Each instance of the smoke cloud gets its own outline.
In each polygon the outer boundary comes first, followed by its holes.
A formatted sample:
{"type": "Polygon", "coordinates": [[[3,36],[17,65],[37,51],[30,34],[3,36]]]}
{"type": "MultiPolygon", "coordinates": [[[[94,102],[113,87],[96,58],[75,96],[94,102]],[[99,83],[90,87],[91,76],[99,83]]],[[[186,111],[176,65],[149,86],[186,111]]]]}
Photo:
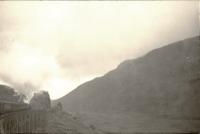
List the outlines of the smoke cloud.
{"type": "Polygon", "coordinates": [[[179,40],[199,35],[199,12],[198,1],[147,1],[139,2],[135,1],[125,2],[119,2],[115,1],[111,2],[63,2],[55,2],[46,1],[38,2],[11,1],[13,2],[3,1],[0,4],[0,58],[0,82],[11,86],[19,91],[29,96],[36,90],[45,90],[49,91],[51,98],[55,99],[68,93],[80,84],[95,77],[102,75],[115,68],[118,64],[124,60],[132,58],[136,58],[146,53],[151,50],[179,40]]]}

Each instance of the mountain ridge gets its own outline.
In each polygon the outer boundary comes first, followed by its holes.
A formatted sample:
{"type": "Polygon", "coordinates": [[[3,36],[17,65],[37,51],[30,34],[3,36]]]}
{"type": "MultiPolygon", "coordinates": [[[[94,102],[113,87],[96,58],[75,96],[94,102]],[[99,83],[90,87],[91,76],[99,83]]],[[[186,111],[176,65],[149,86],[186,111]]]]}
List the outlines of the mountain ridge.
{"type": "MultiPolygon", "coordinates": [[[[130,115],[130,119],[135,114],[139,114],[151,117],[175,120],[200,120],[200,93],[199,89],[200,85],[200,36],[195,37],[176,42],[171,44],[154,50],[139,58],[122,62],[117,68],[100,77],[94,79],[81,85],[67,95],[56,101],[61,102],[65,110],[75,114],[87,113],[91,115],[93,114],[103,114],[109,118],[109,116],[116,114],[130,115]]],[[[183,123],[179,130],[185,130],[186,126],[183,123]]],[[[112,121],[110,126],[114,126],[112,121]]],[[[106,118],[105,120],[100,122],[105,122],[106,118]]],[[[98,119],[94,121],[98,122],[98,119]]],[[[186,128],[192,128],[192,126],[186,128]]]]}

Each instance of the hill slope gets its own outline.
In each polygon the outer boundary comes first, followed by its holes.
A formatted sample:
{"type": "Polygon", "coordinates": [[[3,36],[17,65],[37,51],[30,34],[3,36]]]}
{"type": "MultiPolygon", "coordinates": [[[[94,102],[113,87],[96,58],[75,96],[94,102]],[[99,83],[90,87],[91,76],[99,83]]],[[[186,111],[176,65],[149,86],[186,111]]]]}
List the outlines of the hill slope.
{"type": "Polygon", "coordinates": [[[58,100],[56,100],[62,102],[64,109],[74,113],[91,113],[108,115],[117,114],[130,115],[138,113],[151,116],[175,119],[191,119],[196,120],[200,119],[200,89],[199,91],[200,83],[200,38],[197,37],[192,38],[177,42],[169,45],[152,51],[144,56],[137,59],[129,60],[122,63],[114,70],[103,76],[83,84],[69,94],[58,100]]]}
{"type": "Polygon", "coordinates": [[[46,130],[48,134],[56,134],[60,133],[73,134],[103,134],[103,133],[99,131],[94,128],[88,127],[90,126],[85,126],[79,119],[74,117],[69,114],[62,111],[58,111],[56,112],[48,112],[47,116],[48,121],[47,125],[46,130]]]}
{"type": "Polygon", "coordinates": [[[1,85],[0,83],[0,101],[9,102],[19,103],[23,103],[25,98],[25,95],[22,94],[17,92],[12,88],[8,86],[4,85],[1,85]]]}

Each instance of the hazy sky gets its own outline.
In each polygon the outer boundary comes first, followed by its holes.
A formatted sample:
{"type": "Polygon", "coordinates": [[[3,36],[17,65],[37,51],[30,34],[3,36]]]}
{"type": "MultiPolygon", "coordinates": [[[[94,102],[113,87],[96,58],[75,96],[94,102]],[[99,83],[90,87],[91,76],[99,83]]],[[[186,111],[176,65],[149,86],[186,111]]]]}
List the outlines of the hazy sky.
{"type": "Polygon", "coordinates": [[[141,1],[143,2],[129,1],[124,2],[116,1],[106,1],[102,2],[98,1],[86,1],[82,2],[78,1],[73,2],[71,1],[38,1],[34,2],[16,1],[0,1],[0,8],[0,82],[5,83],[27,94],[31,91],[40,90],[45,90],[49,91],[51,98],[55,99],[68,93],[80,84],[97,76],[100,76],[113,69],[121,62],[126,59],[135,58],[142,55],[155,48],[160,47],[172,42],[199,35],[198,1],[141,1]]]}

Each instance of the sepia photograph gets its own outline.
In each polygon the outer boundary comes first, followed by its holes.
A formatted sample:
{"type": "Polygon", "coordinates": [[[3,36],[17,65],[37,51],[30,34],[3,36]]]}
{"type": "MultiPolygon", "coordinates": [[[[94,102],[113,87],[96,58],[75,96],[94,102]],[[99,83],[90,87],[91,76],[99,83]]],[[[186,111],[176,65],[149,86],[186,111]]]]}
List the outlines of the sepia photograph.
{"type": "Polygon", "coordinates": [[[0,0],[0,134],[200,134],[200,0],[104,0],[74,0],[63,1],[39,0],[34,1],[18,0],[0,0]]]}

